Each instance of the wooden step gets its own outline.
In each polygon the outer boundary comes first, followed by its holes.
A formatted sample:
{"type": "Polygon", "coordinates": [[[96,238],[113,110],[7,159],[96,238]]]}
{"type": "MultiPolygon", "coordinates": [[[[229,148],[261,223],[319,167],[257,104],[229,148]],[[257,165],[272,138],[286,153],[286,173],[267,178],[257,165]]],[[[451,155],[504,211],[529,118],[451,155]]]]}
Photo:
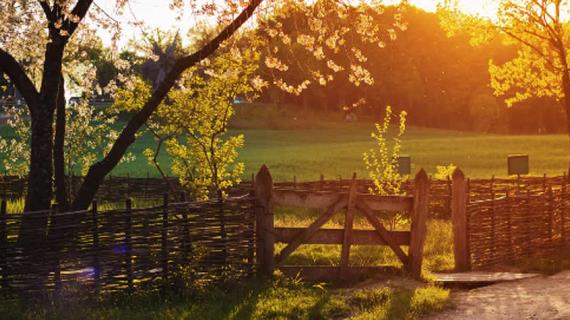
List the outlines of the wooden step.
{"type": "Polygon", "coordinates": [[[475,272],[443,273],[434,273],[435,282],[446,287],[476,287],[494,284],[501,282],[515,281],[525,279],[532,278],[540,276],[540,274],[534,273],[525,273],[503,272],[493,272],[477,271],[475,272]]]}

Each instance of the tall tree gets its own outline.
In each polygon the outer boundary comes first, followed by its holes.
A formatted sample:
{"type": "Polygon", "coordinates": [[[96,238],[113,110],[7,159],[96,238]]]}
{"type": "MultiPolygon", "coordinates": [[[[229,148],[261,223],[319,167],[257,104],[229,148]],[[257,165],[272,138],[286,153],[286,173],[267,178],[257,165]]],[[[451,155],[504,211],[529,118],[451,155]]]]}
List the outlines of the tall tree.
{"type": "Polygon", "coordinates": [[[549,97],[560,101],[566,116],[567,131],[570,139],[570,75],[568,51],[570,47],[570,37],[568,19],[570,8],[566,0],[497,0],[498,4],[497,20],[492,20],[466,16],[453,8],[447,8],[445,16],[447,24],[452,29],[468,29],[471,33],[476,44],[500,35],[519,48],[514,58],[500,65],[490,62],[489,67],[491,78],[491,83],[496,95],[505,96],[507,105],[512,105],[529,99],[549,97]]]}

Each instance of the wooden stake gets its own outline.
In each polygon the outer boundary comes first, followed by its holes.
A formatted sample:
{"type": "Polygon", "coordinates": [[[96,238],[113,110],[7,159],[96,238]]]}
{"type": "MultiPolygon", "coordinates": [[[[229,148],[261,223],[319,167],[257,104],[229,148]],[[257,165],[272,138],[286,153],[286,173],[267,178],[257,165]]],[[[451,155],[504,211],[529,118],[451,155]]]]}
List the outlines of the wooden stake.
{"type": "Polygon", "coordinates": [[[274,220],[272,199],[273,187],[273,183],[271,175],[267,166],[263,165],[260,169],[255,178],[254,189],[255,198],[256,226],[256,242],[257,244],[256,257],[259,268],[260,275],[271,277],[273,273],[275,265],[274,254],[274,244],[275,240],[274,231],[274,220]]]}
{"type": "Polygon", "coordinates": [[[132,201],[129,197],[126,201],[125,224],[125,252],[127,280],[128,289],[128,293],[131,294],[134,292],[133,265],[132,267],[132,245],[131,241],[132,235],[132,201]]]}
{"type": "Polygon", "coordinates": [[[346,213],[345,218],[345,226],[344,230],[343,243],[341,251],[340,270],[340,278],[346,281],[347,277],[347,271],[349,264],[350,248],[352,241],[353,227],[354,213],[354,208],[357,197],[357,186],[356,181],[354,178],[352,184],[349,194],[346,213]]]}
{"type": "Polygon", "coordinates": [[[470,263],[469,246],[468,242],[467,207],[467,186],[464,174],[458,167],[453,173],[452,194],[452,218],[454,238],[455,271],[469,271],[471,267],[470,263]]]}
{"type": "Polygon", "coordinates": [[[99,255],[100,247],[99,230],[98,226],[99,222],[98,217],[98,204],[95,199],[92,203],[92,211],[91,209],[92,217],[92,226],[93,248],[93,261],[95,289],[98,292],[100,288],[100,278],[101,272],[100,259],[99,255]]]}
{"type": "Polygon", "coordinates": [[[163,205],[162,220],[161,243],[161,252],[162,276],[163,284],[166,286],[168,282],[169,272],[169,262],[168,241],[169,209],[169,197],[167,192],[163,196],[163,205]]]}
{"type": "Polygon", "coordinates": [[[415,186],[414,195],[414,208],[412,213],[411,234],[408,263],[408,270],[412,276],[418,279],[421,278],[421,273],[423,258],[424,245],[427,232],[427,221],[429,209],[429,182],[428,177],[425,171],[421,169],[416,176],[414,182],[415,186]]]}
{"type": "Polygon", "coordinates": [[[3,289],[7,289],[8,285],[7,255],[8,240],[7,235],[7,204],[6,200],[2,200],[0,207],[0,266],[2,269],[2,280],[1,285],[3,289]]]}

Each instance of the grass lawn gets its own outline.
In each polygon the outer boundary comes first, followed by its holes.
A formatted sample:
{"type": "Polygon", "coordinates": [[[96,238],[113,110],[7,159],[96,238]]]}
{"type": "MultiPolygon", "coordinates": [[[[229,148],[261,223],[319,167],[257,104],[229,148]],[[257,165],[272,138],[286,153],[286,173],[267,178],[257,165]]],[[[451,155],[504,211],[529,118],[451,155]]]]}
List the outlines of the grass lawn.
{"type": "MultiPolygon", "coordinates": [[[[370,136],[374,125],[370,123],[327,123],[315,128],[273,130],[269,129],[232,129],[231,134],[244,133],[246,138],[246,145],[240,152],[240,160],[246,164],[245,180],[258,170],[263,163],[268,165],[276,181],[291,181],[295,175],[299,181],[317,180],[322,172],[326,178],[336,179],[339,175],[348,179],[354,171],[361,177],[366,177],[367,173],[362,161],[362,153],[374,146],[370,136]]],[[[461,167],[469,177],[506,176],[506,158],[508,154],[519,153],[529,153],[531,175],[560,175],[567,170],[569,161],[568,140],[567,135],[497,135],[462,132],[410,127],[404,138],[402,153],[411,155],[413,171],[423,168],[430,173],[435,173],[437,165],[446,165],[452,163],[461,167]]],[[[129,174],[143,176],[148,172],[152,175],[157,174],[148,164],[141,151],[152,145],[152,137],[144,136],[131,147],[131,151],[138,156],[135,162],[119,165],[112,174],[119,175],[129,174]]],[[[162,156],[160,161],[168,168],[168,157],[162,156]]]]}
{"type": "MultiPolygon", "coordinates": [[[[348,179],[354,171],[361,177],[368,176],[362,161],[362,153],[374,146],[369,134],[374,128],[371,122],[348,123],[340,122],[324,122],[311,126],[291,129],[286,127],[278,130],[254,128],[244,129],[232,129],[231,134],[244,133],[246,138],[246,145],[240,152],[240,160],[246,164],[245,179],[250,179],[251,174],[256,172],[262,164],[268,164],[275,181],[291,181],[295,175],[299,181],[317,180],[322,172],[326,178],[336,179],[339,175],[348,179]]],[[[423,168],[434,174],[437,165],[446,165],[452,163],[461,167],[469,177],[506,176],[506,155],[516,153],[527,153],[530,157],[531,175],[560,175],[567,170],[570,157],[568,149],[568,139],[566,135],[499,135],[461,132],[414,127],[410,127],[404,137],[402,153],[411,155],[413,171],[423,168]]],[[[130,149],[138,158],[133,162],[119,165],[113,172],[114,175],[144,176],[148,173],[153,176],[158,174],[148,163],[141,151],[154,145],[151,135],[142,135],[130,149]]],[[[159,159],[166,170],[169,166],[169,158],[164,155],[159,159]]],[[[0,128],[0,135],[10,135],[6,128],[0,128]]]]}
{"type": "Polygon", "coordinates": [[[389,319],[416,319],[425,314],[451,307],[449,300],[449,291],[433,286],[420,286],[407,288],[373,287],[356,290],[329,287],[323,284],[310,284],[281,278],[274,281],[251,281],[224,289],[211,289],[194,293],[190,296],[180,295],[160,296],[153,294],[142,294],[131,297],[120,297],[103,301],[95,305],[57,301],[51,305],[32,308],[32,307],[14,302],[0,302],[0,319],[119,319],[192,319],[203,320],[244,319],[284,320],[297,319],[372,319],[376,320],[389,319]]]}
{"type": "MultiPolygon", "coordinates": [[[[342,123],[329,125],[319,129],[291,130],[245,130],[246,146],[239,156],[245,163],[249,174],[256,171],[264,163],[268,165],[275,179],[280,180],[291,180],[294,174],[300,180],[317,180],[321,172],[328,178],[335,178],[341,175],[347,178],[355,172],[362,177],[367,176],[362,160],[362,153],[373,146],[370,134],[373,128],[372,124],[359,124],[342,123]]],[[[435,173],[437,165],[445,165],[452,163],[459,166],[471,177],[507,176],[506,158],[509,153],[528,153],[530,158],[531,175],[541,175],[545,173],[552,175],[560,175],[567,170],[569,157],[567,135],[530,136],[490,135],[439,130],[411,127],[404,137],[402,153],[411,155],[413,164],[413,172],[423,167],[429,173],[435,173]]]]}

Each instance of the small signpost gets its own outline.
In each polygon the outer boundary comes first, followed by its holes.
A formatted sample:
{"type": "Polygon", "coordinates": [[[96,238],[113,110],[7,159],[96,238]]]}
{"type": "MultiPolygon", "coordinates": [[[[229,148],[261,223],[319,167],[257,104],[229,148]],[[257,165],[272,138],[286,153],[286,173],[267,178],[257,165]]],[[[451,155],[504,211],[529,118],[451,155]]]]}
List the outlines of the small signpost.
{"type": "Polygon", "coordinates": [[[410,175],[411,173],[411,157],[408,155],[402,155],[398,158],[398,162],[399,174],[403,176],[404,175],[410,175]]]}
{"type": "Polygon", "coordinates": [[[512,155],[508,155],[508,175],[525,175],[529,174],[529,158],[528,154],[514,154],[512,155]]]}

